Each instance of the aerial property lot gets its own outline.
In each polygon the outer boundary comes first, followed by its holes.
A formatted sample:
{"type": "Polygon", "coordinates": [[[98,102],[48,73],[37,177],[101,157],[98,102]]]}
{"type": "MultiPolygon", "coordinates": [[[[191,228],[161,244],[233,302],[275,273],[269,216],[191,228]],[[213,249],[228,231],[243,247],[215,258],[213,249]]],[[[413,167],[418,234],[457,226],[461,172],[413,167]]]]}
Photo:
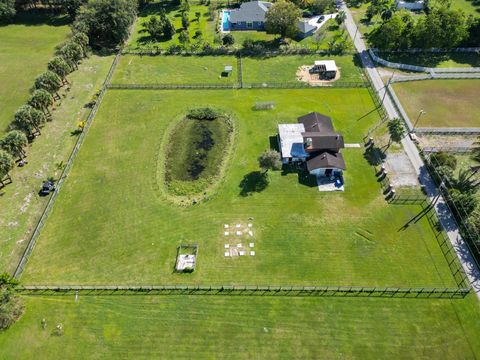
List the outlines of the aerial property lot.
{"type": "Polygon", "coordinates": [[[455,283],[428,222],[424,219],[406,228],[405,224],[422,210],[419,206],[390,205],[386,203],[372,168],[364,158],[362,148],[345,149],[343,153],[347,165],[344,193],[320,193],[315,185],[301,178],[296,172],[269,171],[270,183],[265,189],[258,189],[252,184],[258,171],[257,157],[266,149],[275,144],[278,123],[296,122],[297,117],[314,110],[327,114],[334,119],[335,128],[343,134],[347,143],[360,143],[368,128],[379,120],[367,89],[350,89],[242,90],[177,91],[109,90],[67,181],[43,230],[23,277],[25,283],[46,284],[245,284],[403,286],[455,287],[455,283]],[[207,106],[220,109],[231,115],[236,129],[232,152],[217,186],[195,205],[178,205],[167,196],[162,171],[165,162],[164,143],[173,127],[189,109],[207,106]],[[194,243],[199,246],[196,270],[191,274],[173,274],[177,245],[194,243]],[[224,257],[225,244],[254,243],[255,256],[224,257]],[[224,236],[224,224],[244,226],[252,222],[253,237],[224,236]],[[275,102],[274,110],[254,110],[257,101],[275,102]]]}
{"type": "Polygon", "coordinates": [[[415,122],[418,117],[420,110],[426,111],[425,115],[421,116],[416,127],[480,127],[480,104],[479,100],[480,88],[480,80],[467,79],[465,80],[437,80],[415,81],[399,83],[395,83],[393,87],[411,121],[415,122]]]}

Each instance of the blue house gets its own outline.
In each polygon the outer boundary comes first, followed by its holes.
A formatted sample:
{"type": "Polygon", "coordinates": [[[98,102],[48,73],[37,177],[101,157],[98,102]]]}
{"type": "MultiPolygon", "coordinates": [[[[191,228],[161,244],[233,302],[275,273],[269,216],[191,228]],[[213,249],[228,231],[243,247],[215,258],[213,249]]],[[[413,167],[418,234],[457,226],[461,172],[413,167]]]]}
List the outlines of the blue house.
{"type": "Polygon", "coordinates": [[[250,2],[242,3],[239,9],[230,10],[229,19],[230,30],[264,30],[265,16],[268,10],[273,4],[269,2],[259,1],[252,1],[250,2]]]}

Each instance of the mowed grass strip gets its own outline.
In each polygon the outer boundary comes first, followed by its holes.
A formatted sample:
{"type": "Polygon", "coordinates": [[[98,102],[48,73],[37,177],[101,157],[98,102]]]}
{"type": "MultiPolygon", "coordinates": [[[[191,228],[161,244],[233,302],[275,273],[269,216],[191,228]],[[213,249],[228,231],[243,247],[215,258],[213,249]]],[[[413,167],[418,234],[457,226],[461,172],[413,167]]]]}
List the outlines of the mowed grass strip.
{"type": "Polygon", "coordinates": [[[480,80],[427,80],[420,81],[397,83],[393,85],[395,91],[412,122],[416,122],[419,114],[420,110],[425,110],[427,114],[420,117],[417,127],[480,127],[480,104],[479,100],[480,88],[480,80]]]}
{"type": "Polygon", "coordinates": [[[121,59],[112,80],[113,84],[192,84],[214,84],[233,85],[237,83],[237,59],[233,56],[150,56],[124,55],[121,59]],[[233,66],[233,71],[226,76],[222,76],[226,66],[233,66]]]}
{"type": "Polygon", "coordinates": [[[19,18],[16,23],[0,26],[0,134],[2,134],[13,119],[14,113],[29,97],[29,91],[32,86],[37,75],[45,71],[48,61],[53,55],[56,46],[61,44],[69,32],[69,28],[61,18],[55,18],[51,19],[47,16],[37,15],[26,15],[19,18]]]}
{"type": "Polygon", "coordinates": [[[34,296],[25,298],[27,310],[23,317],[6,332],[0,333],[0,347],[4,358],[25,358],[48,359],[56,358],[61,353],[63,358],[75,359],[96,358],[132,358],[140,359],[163,358],[194,358],[275,359],[374,359],[383,358],[406,359],[474,359],[480,355],[480,320],[478,304],[474,295],[470,295],[464,300],[402,299],[318,298],[188,296],[115,296],[97,297],[80,295],[76,303],[72,297],[55,296],[51,297],[34,296]],[[61,337],[53,335],[56,325],[61,323],[65,331],[61,337]],[[46,329],[41,328],[41,319],[46,320],[46,329]]]}
{"type": "Polygon", "coordinates": [[[378,121],[378,115],[366,89],[307,89],[303,90],[179,91],[109,91],[38,242],[22,280],[31,284],[162,284],[175,283],[204,284],[235,284],[401,286],[455,286],[451,274],[426,219],[401,230],[404,224],[422,210],[416,206],[392,206],[385,202],[373,171],[363,157],[362,149],[345,149],[343,153],[347,164],[344,193],[319,193],[317,188],[302,184],[296,173],[270,172],[271,183],[266,190],[246,196],[241,195],[246,189],[241,184],[258,170],[257,158],[275,139],[278,123],[296,122],[296,118],[313,110],[332,116],[336,129],[344,134],[346,143],[357,143],[370,126],[378,121]],[[207,202],[186,208],[178,207],[161,199],[156,176],[156,164],[165,155],[158,152],[167,127],[189,108],[203,106],[230,109],[237,121],[238,139],[224,178],[213,197],[207,202]],[[254,237],[241,239],[243,243],[254,242],[256,255],[234,258],[224,258],[224,243],[237,244],[236,238],[223,236],[223,224],[247,223],[250,217],[254,218],[254,237]],[[196,271],[190,275],[173,274],[176,246],[181,243],[199,243],[199,257],[196,271]],[[255,101],[276,102],[276,109],[269,111],[254,111],[255,101]]]}

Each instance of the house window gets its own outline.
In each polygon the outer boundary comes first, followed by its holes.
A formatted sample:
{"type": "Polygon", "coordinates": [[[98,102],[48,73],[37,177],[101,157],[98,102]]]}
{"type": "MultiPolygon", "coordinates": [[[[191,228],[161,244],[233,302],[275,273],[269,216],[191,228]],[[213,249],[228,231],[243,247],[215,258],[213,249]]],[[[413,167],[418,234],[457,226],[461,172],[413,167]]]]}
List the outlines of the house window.
{"type": "Polygon", "coordinates": [[[253,27],[253,23],[251,22],[247,22],[247,28],[252,28],[253,27]]]}

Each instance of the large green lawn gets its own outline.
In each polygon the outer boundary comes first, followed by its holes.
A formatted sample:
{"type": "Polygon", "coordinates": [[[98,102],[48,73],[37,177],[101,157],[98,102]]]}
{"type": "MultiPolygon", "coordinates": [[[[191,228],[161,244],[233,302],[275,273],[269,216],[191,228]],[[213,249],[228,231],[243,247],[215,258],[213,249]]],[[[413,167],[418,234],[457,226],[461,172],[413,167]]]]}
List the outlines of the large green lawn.
{"type": "Polygon", "coordinates": [[[0,224],[0,272],[6,271],[13,272],[32,232],[35,227],[48,199],[38,195],[42,182],[51,176],[57,178],[61,172],[59,164],[65,163],[77,138],[71,135],[72,131],[76,129],[78,121],[85,120],[90,110],[83,106],[91,100],[93,94],[99,90],[113,59],[112,55],[103,57],[92,55],[88,59],[84,59],[78,69],[68,77],[71,87],[69,91],[61,90],[62,100],[56,102],[55,109],[52,113],[53,121],[47,123],[42,130],[42,134],[27,148],[27,155],[28,165],[21,168],[16,167],[11,173],[13,182],[0,190],[0,205],[1,209],[0,224]]]}
{"type": "Polygon", "coordinates": [[[51,19],[38,15],[26,15],[18,18],[13,24],[0,26],[0,134],[4,132],[13,118],[14,113],[19,106],[23,105],[29,96],[29,90],[33,85],[35,77],[46,70],[47,62],[53,54],[56,46],[62,43],[70,30],[61,17],[51,19]]]}
{"type": "Polygon", "coordinates": [[[412,122],[415,122],[421,109],[428,113],[421,117],[416,127],[480,127],[480,102],[478,101],[480,92],[480,80],[426,80],[420,81],[397,83],[393,85],[395,91],[412,122]]]}
{"type": "Polygon", "coordinates": [[[297,174],[272,173],[270,186],[262,192],[242,197],[240,185],[244,177],[258,170],[257,156],[269,146],[269,137],[276,136],[278,123],[295,122],[297,117],[311,111],[318,111],[332,116],[337,129],[344,134],[347,143],[362,142],[362,134],[379,119],[366,89],[309,89],[303,90],[143,91],[109,91],[39,240],[23,278],[24,283],[111,283],[163,284],[168,283],[234,284],[314,284],[323,285],[454,286],[453,281],[444,258],[425,219],[403,231],[399,229],[421,209],[416,206],[392,206],[385,202],[372,169],[364,159],[361,149],[344,149],[348,169],[345,174],[346,191],[342,193],[319,193],[317,188],[299,183],[297,174]],[[163,162],[164,154],[159,151],[166,132],[185,111],[195,106],[212,106],[230,111],[236,120],[238,131],[232,159],[216,194],[207,202],[186,208],[178,207],[164,200],[162,179],[156,165],[163,162]],[[247,222],[248,217],[253,217],[256,256],[224,258],[223,223],[247,222]],[[181,243],[199,243],[198,269],[191,275],[173,274],[176,246],[181,243]],[[276,102],[276,109],[269,111],[256,111],[251,109],[258,100],[276,102]]]}
{"type": "Polygon", "coordinates": [[[53,359],[57,358],[80,359],[128,358],[145,359],[160,358],[273,359],[476,359],[480,354],[480,319],[477,299],[472,294],[463,300],[444,300],[329,298],[299,298],[190,296],[125,296],[95,297],[81,295],[76,303],[72,297],[25,297],[27,313],[5,333],[0,333],[0,346],[3,359],[53,359]],[[64,326],[64,335],[58,336],[53,334],[58,323],[64,326]],[[46,320],[46,329],[41,328],[42,318],[46,320]]]}
{"type": "Polygon", "coordinates": [[[232,85],[238,82],[237,71],[237,59],[233,56],[207,56],[203,57],[191,56],[148,56],[126,55],[121,57],[117,70],[114,75],[111,83],[118,84],[228,84],[232,85]],[[233,71],[227,76],[222,76],[226,66],[233,66],[233,71]]]}

